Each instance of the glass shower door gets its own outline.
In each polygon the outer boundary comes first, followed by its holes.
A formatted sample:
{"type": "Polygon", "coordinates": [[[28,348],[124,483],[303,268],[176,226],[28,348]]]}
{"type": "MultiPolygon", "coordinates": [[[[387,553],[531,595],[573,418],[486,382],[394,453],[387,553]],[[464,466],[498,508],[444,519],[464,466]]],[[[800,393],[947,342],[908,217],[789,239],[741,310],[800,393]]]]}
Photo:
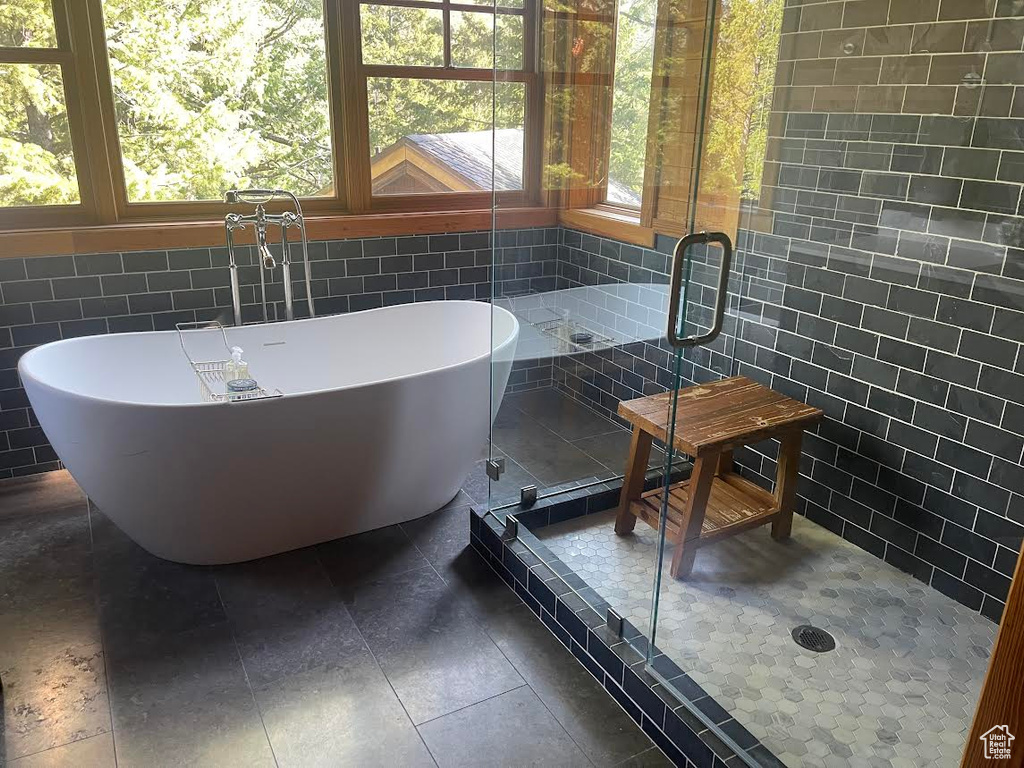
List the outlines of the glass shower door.
{"type": "MultiPolygon", "coordinates": [[[[699,204],[702,185],[702,170],[715,33],[717,2],[708,2],[704,23],[701,66],[694,112],[694,142],[686,233],[676,244],[671,261],[666,339],[670,351],[671,385],[663,397],[657,418],[664,431],[655,437],[663,442],[665,457],[660,491],[652,499],[659,508],[657,551],[651,593],[652,601],[647,650],[648,667],[653,671],[657,648],[659,609],[666,558],[672,555],[667,533],[670,525],[684,537],[687,520],[679,519],[678,492],[674,489],[679,458],[687,458],[676,442],[677,421],[680,391],[687,386],[728,374],[733,364],[732,356],[717,353],[708,347],[720,337],[729,307],[729,281],[734,245],[729,234],[699,229],[699,204]],[[697,276],[709,276],[714,251],[719,253],[717,273],[713,288],[697,276]],[[714,291],[711,303],[704,300],[706,288],[714,291]]],[[[695,462],[694,473],[700,468],[695,462]]]]}
{"type": "MultiPolygon", "coordinates": [[[[704,62],[712,93],[704,99],[700,177],[693,185],[696,214],[709,198],[708,175],[764,184],[744,212],[732,270],[735,335],[726,330],[715,343],[735,345],[729,369],[824,410],[826,418],[813,435],[805,435],[799,505],[792,542],[781,547],[761,529],[700,550],[691,579],[672,579],[674,541],[660,535],[648,661],[657,677],[659,650],[688,674],[676,689],[711,702],[695,716],[734,720],[786,764],[799,765],[803,754],[843,763],[855,754],[886,764],[910,754],[910,764],[950,764],[959,757],[981,673],[965,664],[956,712],[940,726],[930,716],[946,694],[942,684],[910,673],[930,663],[931,646],[974,633],[983,657],[992,631],[972,610],[999,617],[1021,537],[986,540],[978,566],[968,548],[987,512],[1004,515],[1006,493],[986,454],[969,466],[971,428],[1020,434],[1020,423],[973,405],[1009,394],[994,382],[1013,365],[1020,335],[993,319],[1020,311],[1020,284],[1007,279],[1021,240],[1020,170],[1021,27],[1024,3],[963,3],[954,19],[927,2],[876,3],[864,15],[841,3],[722,2],[704,62]],[[766,94],[745,113],[767,125],[758,145],[730,165],[712,161],[728,129],[744,122],[714,114],[719,89],[737,81],[740,42],[762,58],[766,94]],[[986,591],[992,582],[971,581],[972,573],[1000,573],[999,591],[986,591]],[[756,48],[740,33],[764,22],[756,48]],[[971,495],[976,477],[988,483],[989,496],[971,495]],[[741,10],[749,15],[745,27],[729,26],[741,10]],[[980,365],[980,343],[996,350],[980,365]],[[947,630],[946,612],[957,616],[957,631],[947,630]],[[917,622],[934,624],[926,640],[917,622]],[[890,650],[892,626],[899,650],[890,650]]],[[[771,489],[781,458],[768,442],[736,455],[745,475],[771,489]]],[[[676,351],[673,408],[684,402],[678,391],[708,371],[692,364],[694,352],[676,351]]],[[[685,302],[701,295],[690,274],[685,302]]]]}
{"type": "MultiPolygon", "coordinates": [[[[713,482],[732,470],[732,450],[709,456],[689,456],[678,438],[687,421],[679,409],[694,414],[691,398],[706,396],[706,385],[743,374],[759,378],[746,362],[753,363],[753,347],[745,341],[756,322],[755,279],[744,260],[744,242],[739,239],[745,201],[752,197],[744,149],[723,152],[723,135],[713,133],[712,126],[723,125],[722,115],[715,115],[716,78],[723,82],[735,73],[721,70],[720,22],[742,4],[706,2],[698,93],[695,105],[694,149],[686,227],[687,234],[678,241],[670,267],[669,311],[666,341],[671,353],[672,382],[664,396],[663,429],[665,459],[662,485],[654,496],[660,509],[657,544],[651,589],[651,613],[646,650],[648,671],[674,692],[696,718],[749,765],[756,764],[713,715],[694,703],[705,693],[690,678],[661,673],[684,666],[692,649],[677,645],[678,615],[663,616],[662,605],[668,583],[691,570],[697,547],[678,547],[676,542],[700,536],[702,518],[689,513],[708,502],[713,482]],[[681,488],[680,460],[689,459],[692,468],[687,486],[681,488]]],[[[753,101],[743,142],[751,141],[750,133],[766,130],[766,102],[753,101]]],[[[724,393],[731,384],[715,384],[724,393]]]]}

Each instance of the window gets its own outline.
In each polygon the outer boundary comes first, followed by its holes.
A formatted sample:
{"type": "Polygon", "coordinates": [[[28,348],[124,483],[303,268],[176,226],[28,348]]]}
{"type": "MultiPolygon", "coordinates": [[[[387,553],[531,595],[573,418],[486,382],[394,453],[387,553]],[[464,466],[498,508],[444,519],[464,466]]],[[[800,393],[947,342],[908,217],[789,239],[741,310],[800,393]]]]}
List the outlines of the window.
{"type": "Polygon", "coordinates": [[[63,2],[52,3],[47,0],[6,0],[0,7],[0,225],[16,222],[41,223],[80,220],[85,211],[83,191],[77,171],[84,141],[80,135],[73,135],[70,113],[77,105],[69,96],[68,84],[74,81],[76,60],[71,51],[67,10],[63,2]]]}
{"type": "Polygon", "coordinates": [[[535,69],[528,53],[532,50],[532,30],[524,0],[499,0],[499,7],[434,0],[419,0],[414,4],[395,2],[359,2],[359,39],[352,63],[360,93],[345,105],[364,106],[367,131],[367,162],[355,166],[356,192],[369,186],[368,208],[386,208],[420,197],[419,206],[449,193],[461,193],[470,199],[495,192],[523,196],[533,159],[529,151],[535,120],[530,118],[535,89],[535,69]]]}
{"type": "Polygon", "coordinates": [[[223,193],[231,187],[283,187],[301,195],[309,212],[422,211],[487,207],[493,190],[516,205],[538,197],[542,112],[534,28],[536,0],[370,0],[259,0],[225,3],[160,0],[1,0],[0,5],[0,227],[7,229],[68,224],[217,218],[224,212],[223,193]]]}
{"type": "Polygon", "coordinates": [[[762,168],[784,0],[702,0],[681,3],[670,0],[547,0],[542,17],[542,61],[549,86],[545,94],[544,183],[558,202],[561,221],[634,242],[653,242],[654,233],[684,234],[692,212],[701,228],[736,231],[741,204],[758,196],[760,177],[743,178],[743,169],[762,168]],[[697,136],[702,136],[699,177],[695,173],[697,136]],[[693,180],[700,182],[694,199],[693,180]]]}
{"type": "Polygon", "coordinates": [[[609,204],[639,210],[643,190],[650,108],[656,20],[657,16],[657,0],[619,0],[616,19],[610,151],[606,200],[609,204]]]}
{"type": "Polygon", "coordinates": [[[0,205],[10,206],[62,205],[79,203],[81,198],[74,164],[61,66],[53,64],[0,63],[0,205]]]}
{"type": "Polygon", "coordinates": [[[323,0],[261,0],[226,5],[208,2],[142,2],[138,0],[103,0],[102,7],[121,165],[128,202],[221,200],[225,190],[234,187],[284,187],[304,197],[331,196],[334,188],[323,0]]]}
{"type": "Polygon", "coordinates": [[[493,108],[495,130],[492,134],[492,83],[470,81],[386,78],[372,77],[367,80],[368,95],[372,191],[374,195],[488,191],[492,189],[505,190],[522,190],[525,88],[519,83],[497,83],[494,89],[493,108]]]}

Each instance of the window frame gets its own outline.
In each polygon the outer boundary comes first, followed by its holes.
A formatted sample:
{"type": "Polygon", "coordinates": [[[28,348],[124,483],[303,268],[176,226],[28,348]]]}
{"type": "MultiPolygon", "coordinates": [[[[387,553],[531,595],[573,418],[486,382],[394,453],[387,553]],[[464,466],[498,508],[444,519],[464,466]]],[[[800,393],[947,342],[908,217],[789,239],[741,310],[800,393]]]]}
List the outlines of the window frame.
{"type": "MultiPolygon", "coordinates": [[[[114,222],[150,222],[166,220],[178,221],[222,217],[232,209],[221,201],[149,201],[133,202],[129,200],[115,106],[103,15],[102,0],[83,0],[91,8],[90,31],[94,53],[95,80],[98,90],[94,122],[102,126],[105,144],[108,148],[106,173],[112,188],[115,215],[114,222]]],[[[336,139],[335,128],[340,116],[342,97],[335,89],[337,81],[332,75],[331,42],[334,30],[329,26],[330,8],[338,0],[324,0],[325,75],[328,87],[328,109],[330,115],[334,194],[329,196],[307,197],[300,198],[305,213],[345,213],[344,185],[339,175],[339,144],[336,139]]]]}
{"type": "Polygon", "coordinates": [[[58,226],[72,226],[92,223],[97,219],[100,206],[93,184],[92,157],[87,150],[91,139],[86,130],[87,118],[81,95],[82,83],[84,79],[82,61],[86,43],[78,33],[80,7],[73,0],[50,0],[57,48],[31,47],[0,47],[0,64],[55,65],[60,67],[64,98],[79,194],[79,202],[70,204],[0,207],[0,229],[58,226]]]}
{"type": "Polygon", "coordinates": [[[506,6],[482,5],[445,0],[337,0],[341,3],[342,54],[342,72],[347,74],[345,100],[351,142],[346,145],[356,149],[346,155],[349,205],[353,212],[394,212],[428,210],[468,210],[490,206],[513,207],[535,204],[539,198],[540,159],[539,146],[542,117],[537,54],[536,0],[524,0],[522,10],[506,6]],[[467,192],[443,192],[427,194],[373,195],[369,136],[368,79],[372,77],[436,80],[444,79],[465,82],[515,82],[524,84],[524,123],[523,190],[467,192]],[[361,8],[362,4],[442,10],[444,22],[444,58],[442,66],[364,64],[362,60],[361,8]],[[524,50],[522,70],[504,70],[457,67],[451,63],[451,26],[450,15],[452,11],[518,15],[523,18],[524,50]]]}
{"type": "MultiPolygon", "coordinates": [[[[540,205],[540,149],[543,120],[543,99],[537,52],[538,0],[524,0],[522,9],[501,8],[524,18],[524,68],[517,71],[447,67],[399,67],[361,64],[359,0],[323,0],[325,56],[334,176],[334,195],[301,198],[304,212],[313,216],[338,216],[476,211],[496,206],[507,209],[540,205]],[[371,192],[366,77],[392,76],[489,82],[521,82],[525,84],[523,190],[439,193],[424,195],[372,196],[371,192]]],[[[106,41],[102,0],[52,0],[58,48],[0,48],[0,63],[44,63],[61,65],[70,132],[81,202],[73,205],[0,207],[0,233],[85,226],[126,225],[216,221],[230,210],[220,201],[128,201],[106,41]]],[[[444,8],[445,18],[453,10],[497,13],[494,7],[447,0],[379,0],[378,4],[444,8]]],[[[446,61],[450,61],[450,46],[446,43],[446,61]]]]}
{"type": "MultiPolygon", "coordinates": [[[[649,227],[653,210],[651,197],[654,193],[654,171],[650,158],[655,149],[652,139],[658,129],[658,119],[655,111],[656,103],[655,96],[657,76],[658,43],[656,35],[652,52],[652,70],[648,98],[649,105],[647,127],[645,134],[644,169],[640,204],[636,206],[608,201],[608,178],[601,187],[598,200],[594,208],[613,216],[633,218],[649,227]]],[[[621,0],[616,0],[616,10],[612,45],[613,57],[611,81],[611,98],[608,105],[608,130],[605,151],[605,167],[610,169],[612,123],[614,112],[615,65],[617,61],[620,6],[621,0]]],[[[657,10],[654,18],[656,24],[663,23],[657,10]]]]}

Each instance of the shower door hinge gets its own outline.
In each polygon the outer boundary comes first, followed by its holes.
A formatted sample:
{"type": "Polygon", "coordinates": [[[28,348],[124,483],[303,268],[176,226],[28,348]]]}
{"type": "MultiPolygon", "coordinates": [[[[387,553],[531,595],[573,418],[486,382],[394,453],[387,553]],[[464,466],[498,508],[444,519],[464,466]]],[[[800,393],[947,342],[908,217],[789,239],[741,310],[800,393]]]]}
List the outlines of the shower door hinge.
{"type": "Polygon", "coordinates": [[[621,638],[623,634],[623,619],[613,608],[608,608],[607,611],[606,622],[609,629],[616,637],[621,638]]]}
{"type": "Polygon", "coordinates": [[[485,470],[487,475],[491,480],[496,482],[499,481],[502,474],[505,470],[505,458],[499,458],[497,459],[491,459],[485,462],[485,470]]]}
{"type": "Polygon", "coordinates": [[[536,485],[530,485],[520,488],[520,507],[525,509],[533,506],[538,501],[538,491],[536,485]]]}
{"type": "Polygon", "coordinates": [[[511,515],[507,515],[505,522],[505,528],[501,538],[505,541],[515,541],[518,537],[519,522],[515,516],[511,515]]]}

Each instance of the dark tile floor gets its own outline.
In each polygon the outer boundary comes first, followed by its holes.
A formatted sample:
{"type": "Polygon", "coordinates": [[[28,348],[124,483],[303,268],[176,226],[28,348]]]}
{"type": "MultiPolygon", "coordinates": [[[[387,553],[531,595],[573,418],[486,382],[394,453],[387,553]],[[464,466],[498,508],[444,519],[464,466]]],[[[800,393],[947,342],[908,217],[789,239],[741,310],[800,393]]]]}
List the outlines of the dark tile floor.
{"type": "MultiPolygon", "coordinates": [[[[492,429],[494,455],[506,459],[506,473],[491,488],[491,505],[518,499],[521,486],[536,485],[540,490],[595,480],[605,480],[623,473],[630,442],[630,432],[553,387],[505,395],[492,429]]],[[[481,461],[467,482],[466,489],[479,504],[487,501],[488,481],[481,461]]],[[[658,466],[665,456],[656,449],[652,453],[651,466],[658,466]]]]}
{"type": "Polygon", "coordinates": [[[0,486],[0,676],[4,685],[1,761],[10,766],[302,765],[442,765],[668,765],[667,761],[589,675],[468,547],[468,495],[462,493],[446,509],[410,523],[241,565],[204,568],[177,565],[148,556],[87,502],[67,474],[53,473],[34,481],[0,486]]]}

